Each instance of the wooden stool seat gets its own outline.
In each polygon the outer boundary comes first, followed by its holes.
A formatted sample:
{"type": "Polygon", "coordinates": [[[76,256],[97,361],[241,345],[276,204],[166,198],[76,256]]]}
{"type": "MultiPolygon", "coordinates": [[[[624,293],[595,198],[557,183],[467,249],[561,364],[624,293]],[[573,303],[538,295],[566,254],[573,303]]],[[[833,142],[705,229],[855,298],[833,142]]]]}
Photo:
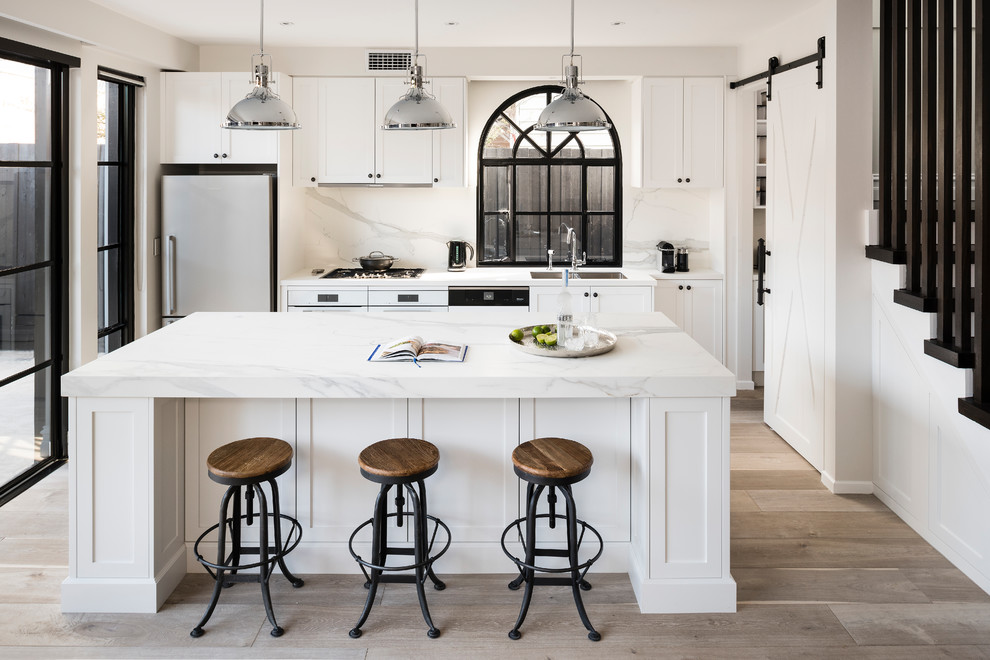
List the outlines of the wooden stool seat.
{"type": "Polygon", "coordinates": [[[436,471],[439,461],[439,452],[436,446],[424,440],[409,438],[393,438],[373,443],[359,453],[359,465],[364,476],[378,482],[383,480],[410,481],[421,479],[436,471]]]}
{"type": "Polygon", "coordinates": [[[587,447],[575,441],[554,437],[545,437],[526,442],[516,447],[512,453],[512,459],[517,476],[540,483],[562,482],[573,483],[586,477],[590,472],[593,462],[593,455],[587,447]]]}
{"type": "Polygon", "coordinates": [[[284,440],[268,437],[256,437],[236,441],[223,445],[212,452],[207,459],[207,465],[211,479],[220,483],[230,483],[238,481],[263,481],[285,472],[291,465],[293,454],[292,447],[284,440]]]}

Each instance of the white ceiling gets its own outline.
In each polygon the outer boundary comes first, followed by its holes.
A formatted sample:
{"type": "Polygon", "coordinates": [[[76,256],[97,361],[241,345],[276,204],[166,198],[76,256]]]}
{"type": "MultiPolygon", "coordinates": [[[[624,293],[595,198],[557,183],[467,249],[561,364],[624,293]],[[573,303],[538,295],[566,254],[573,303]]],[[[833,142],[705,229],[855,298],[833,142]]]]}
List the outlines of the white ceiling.
{"type": "MultiPolygon", "coordinates": [[[[584,47],[630,46],[732,46],[744,42],[748,36],[783,18],[800,12],[820,0],[575,0],[575,52],[584,47]]],[[[419,0],[420,49],[426,53],[430,47],[510,47],[547,46],[568,48],[570,41],[570,5],[568,0],[419,0]]],[[[413,47],[414,37],[414,0],[266,0],[265,5],[265,46],[353,47],[413,47]]],[[[260,0],[91,0],[97,4],[198,45],[258,44],[259,35],[260,0]]]]}

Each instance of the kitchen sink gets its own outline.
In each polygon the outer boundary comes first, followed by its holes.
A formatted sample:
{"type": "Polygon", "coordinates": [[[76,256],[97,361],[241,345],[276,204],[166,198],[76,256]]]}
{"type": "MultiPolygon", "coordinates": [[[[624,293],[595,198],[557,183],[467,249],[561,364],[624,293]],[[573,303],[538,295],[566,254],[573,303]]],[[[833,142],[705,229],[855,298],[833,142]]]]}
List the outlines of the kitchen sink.
{"type": "MultiPolygon", "coordinates": [[[[617,271],[582,271],[580,272],[571,272],[569,278],[574,279],[598,280],[607,279],[627,279],[625,275],[617,271]]],[[[562,279],[562,271],[531,271],[531,275],[532,279],[562,279]]]]}

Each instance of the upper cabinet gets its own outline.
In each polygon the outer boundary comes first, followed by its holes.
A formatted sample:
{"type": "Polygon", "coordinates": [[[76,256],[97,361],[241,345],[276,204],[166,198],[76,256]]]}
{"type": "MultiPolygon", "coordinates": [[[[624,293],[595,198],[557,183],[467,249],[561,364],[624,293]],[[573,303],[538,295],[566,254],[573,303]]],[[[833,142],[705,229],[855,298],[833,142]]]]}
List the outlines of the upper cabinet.
{"type": "MultiPolygon", "coordinates": [[[[231,107],[254,88],[252,74],[245,72],[228,73],[214,72],[178,73],[162,73],[162,137],[161,150],[163,163],[207,163],[262,164],[277,163],[279,131],[230,130],[221,127],[231,107]]],[[[274,92],[278,93],[278,74],[269,83],[274,92]]]]}
{"type": "Polygon", "coordinates": [[[318,184],[354,185],[377,184],[408,185],[464,186],[464,133],[466,84],[464,78],[436,78],[432,80],[432,91],[452,116],[458,128],[433,131],[385,131],[381,129],[385,113],[409,88],[404,78],[336,78],[296,78],[293,82],[293,104],[303,128],[293,134],[293,182],[299,186],[314,186],[318,184]]]}
{"type": "Polygon", "coordinates": [[[723,78],[645,78],[642,82],[642,175],[641,186],[649,188],[689,187],[694,188],[717,188],[723,186],[723,128],[724,82],[723,78]]]}

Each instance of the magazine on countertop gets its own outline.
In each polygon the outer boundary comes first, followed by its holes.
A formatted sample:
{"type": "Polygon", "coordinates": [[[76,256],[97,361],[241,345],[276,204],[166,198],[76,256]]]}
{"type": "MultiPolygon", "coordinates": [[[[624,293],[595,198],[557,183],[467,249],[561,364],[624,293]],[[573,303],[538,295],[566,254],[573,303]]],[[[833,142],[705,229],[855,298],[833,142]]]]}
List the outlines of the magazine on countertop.
{"type": "Polygon", "coordinates": [[[420,336],[408,336],[377,345],[369,357],[368,361],[411,361],[416,362],[431,361],[464,362],[467,346],[438,342],[425,342],[420,336]]]}

